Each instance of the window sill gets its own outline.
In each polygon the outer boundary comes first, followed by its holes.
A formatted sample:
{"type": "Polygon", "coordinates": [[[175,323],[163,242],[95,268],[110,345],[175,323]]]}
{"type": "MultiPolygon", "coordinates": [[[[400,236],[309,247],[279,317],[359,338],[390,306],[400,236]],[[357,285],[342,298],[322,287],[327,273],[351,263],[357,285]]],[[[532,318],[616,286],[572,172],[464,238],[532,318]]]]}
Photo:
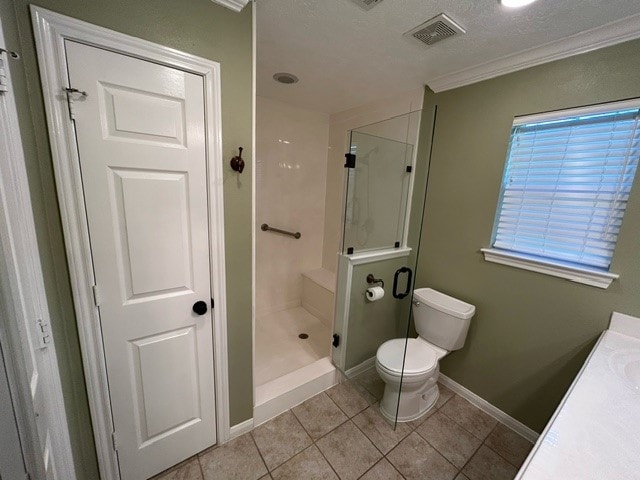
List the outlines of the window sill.
{"type": "Polygon", "coordinates": [[[545,274],[604,289],[608,288],[613,281],[620,277],[619,275],[594,269],[582,268],[567,265],[559,263],[547,262],[532,256],[523,255],[492,248],[482,248],[481,251],[483,253],[485,261],[501,264],[536,272],[545,274]]]}

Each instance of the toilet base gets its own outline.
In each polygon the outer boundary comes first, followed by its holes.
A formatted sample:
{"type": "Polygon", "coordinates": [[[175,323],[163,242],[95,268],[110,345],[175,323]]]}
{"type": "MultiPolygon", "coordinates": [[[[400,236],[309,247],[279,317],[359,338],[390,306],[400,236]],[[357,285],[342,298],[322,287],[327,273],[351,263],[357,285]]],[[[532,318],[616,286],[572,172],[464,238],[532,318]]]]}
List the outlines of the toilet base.
{"type": "Polygon", "coordinates": [[[398,392],[399,388],[399,384],[391,383],[386,383],[383,397],[380,403],[380,411],[383,416],[391,422],[407,422],[415,420],[427,414],[435,405],[439,397],[439,391],[437,383],[439,372],[437,369],[426,383],[418,386],[407,384],[402,385],[402,391],[398,392]],[[398,401],[398,394],[401,395],[398,401]]]}

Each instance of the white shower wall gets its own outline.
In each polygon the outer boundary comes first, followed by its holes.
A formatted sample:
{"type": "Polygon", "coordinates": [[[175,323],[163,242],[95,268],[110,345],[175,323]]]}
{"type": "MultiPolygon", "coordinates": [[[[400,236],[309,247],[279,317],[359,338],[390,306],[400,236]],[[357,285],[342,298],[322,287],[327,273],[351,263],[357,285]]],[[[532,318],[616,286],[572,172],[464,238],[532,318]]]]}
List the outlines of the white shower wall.
{"type": "Polygon", "coordinates": [[[256,314],[261,315],[301,305],[302,273],[322,266],[325,211],[325,199],[327,172],[327,151],[329,143],[329,115],[291,106],[285,103],[258,96],[256,102],[256,314]],[[303,236],[299,239],[259,230],[262,223],[286,230],[301,232],[303,236]]]}

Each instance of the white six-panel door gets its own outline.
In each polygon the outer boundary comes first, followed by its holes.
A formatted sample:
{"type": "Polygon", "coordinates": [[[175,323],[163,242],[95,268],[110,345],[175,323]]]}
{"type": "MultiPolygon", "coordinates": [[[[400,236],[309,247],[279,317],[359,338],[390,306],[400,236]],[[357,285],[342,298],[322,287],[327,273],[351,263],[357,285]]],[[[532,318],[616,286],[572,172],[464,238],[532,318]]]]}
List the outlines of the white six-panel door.
{"type": "Polygon", "coordinates": [[[87,94],[71,94],[94,269],[119,464],[123,480],[144,479],[216,443],[211,311],[198,316],[191,307],[200,300],[210,307],[210,281],[203,79],[197,75],[67,40],[66,49],[70,85],[87,94]]]}

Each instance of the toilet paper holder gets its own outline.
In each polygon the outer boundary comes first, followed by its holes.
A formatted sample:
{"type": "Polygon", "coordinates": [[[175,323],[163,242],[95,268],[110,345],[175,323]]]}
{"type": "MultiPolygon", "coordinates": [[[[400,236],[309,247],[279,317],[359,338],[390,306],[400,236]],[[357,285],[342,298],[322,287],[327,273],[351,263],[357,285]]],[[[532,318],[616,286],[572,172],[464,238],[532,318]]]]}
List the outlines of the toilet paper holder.
{"type": "Polygon", "coordinates": [[[382,279],[378,279],[372,274],[368,274],[366,278],[367,283],[371,285],[379,283],[380,284],[383,289],[384,287],[384,282],[382,279]]]}

